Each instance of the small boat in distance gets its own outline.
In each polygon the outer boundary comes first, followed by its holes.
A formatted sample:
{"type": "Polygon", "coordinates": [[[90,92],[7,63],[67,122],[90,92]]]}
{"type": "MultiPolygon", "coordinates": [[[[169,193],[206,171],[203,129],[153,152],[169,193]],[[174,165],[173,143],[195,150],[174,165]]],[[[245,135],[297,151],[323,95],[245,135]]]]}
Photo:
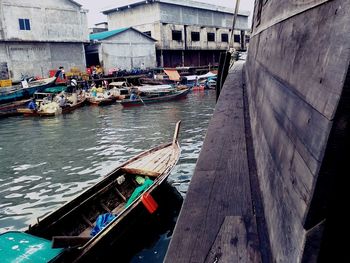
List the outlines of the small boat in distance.
{"type": "Polygon", "coordinates": [[[190,90],[191,89],[187,88],[185,89],[179,90],[175,90],[172,92],[167,92],[164,94],[158,93],[158,92],[153,95],[145,96],[138,96],[137,100],[125,99],[121,101],[120,100],[120,104],[125,107],[138,106],[139,106],[156,103],[182,99],[186,97],[190,90]]]}
{"type": "Polygon", "coordinates": [[[91,96],[87,98],[89,104],[96,106],[103,106],[113,104],[115,102],[115,98],[109,97],[93,97],[91,96]]]}
{"type": "Polygon", "coordinates": [[[44,93],[40,92],[34,94],[34,98],[36,99],[36,103],[38,103],[38,110],[35,110],[27,108],[18,108],[17,113],[27,117],[31,116],[50,117],[56,116],[62,114],[66,114],[71,112],[78,108],[79,108],[85,105],[86,100],[85,96],[79,96],[76,94],[70,94],[67,98],[68,103],[64,107],[60,107],[57,101],[50,99],[46,98],[52,98],[53,94],[49,93],[44,93]]]}
{"type": "Polygon", "coordinates": [[[153,214],[158,208],[159,188],[163,184],[178,161],[180,156],[180,146],[178,142],[178,137],[180,125],[180,120],[176,125],[174,136],[171,142],[159,145],[132,158],[113,170],[97,183],[57,210],[48,215],[29,228],[25,233],[16,231],[7,232],[0,236],[0,242],[6,243],[5,249],[0,249],[0,257],[6,262],[16,262],[25,257],[29,257],[34,262],[56,262],[100,262],[96,259],[103,254],[103,247],[119,240],[129,225],[140,220],[145,220],[145,215],[153,214]],[[36,243],[35,249],[31,249],[30,254],[25,252],[36,243]],[[13,250],[14,245],[20,249],[13,250]],[[52,248],[48,245],[52,241],[52,248]],[[42,261],[35,261],[38,257],[42,261]]]}
{"type": "Polygon", "coordinates": [[[32,97],[35,92],[43,90],[45,88],[49,87],[55,83],[56,79],[55,77],[51,77],[53,78],[49,78],[38,80],[32,81],[27,83],[28,87],[24,87],[23,88],[21,84],[14,86],[8,87],[0,89],[0,104],[6,103],[14,101],[32,97]]]}
{"type": "Polygon", "coordinates": [[[19,115],[19,112],[18,114],[17,109],[23,107],[30,102],[30,99],[26,99],[26,100],[15,101],[10,103],[1,104],[0,107],[0,119],[2,118],[19,115]]]}

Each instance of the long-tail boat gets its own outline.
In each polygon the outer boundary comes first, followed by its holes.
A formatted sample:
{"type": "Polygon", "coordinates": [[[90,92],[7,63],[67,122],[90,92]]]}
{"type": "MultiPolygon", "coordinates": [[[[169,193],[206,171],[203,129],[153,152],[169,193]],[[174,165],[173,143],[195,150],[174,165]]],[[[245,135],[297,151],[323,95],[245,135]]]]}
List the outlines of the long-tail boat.
{"type": "Polygon", "coordinates": [[[134,100],[128,99],[121,100],[120,103],[123,107],[139,106],[156,103],[177,100],[185,98],[189,92],[189,88],[185,88],[187,89],[172,91],[174,92],[164,94],[154,93],[154,95],[142,96],[138,96],[138,98],[134,100]]]}
{"type": "Polygon", "coordinates": [[[50,78],[49,78],[28,82],[28,87],[22,88],[21,84],[14,86],[3,88],[0,91],[0,104],[2,104],[6,103],[23,99],[32,97],[33,95],[36,91],[40,91],[46,88],[51,86],[55,84],[56,78],[54,77],[50,78]]]}
{"type": "Polygon", "coordinates": [[[141,218],[139,213],[154,213],[158,208],[157,199],[160,200],[159,192],[160,186],[164,183],[180,157],[180,148],[178,140],[180,121],[176,125],[174,137],[171,142],[159,145],[130,159],[112,171],[96,184],[86,190],[75,198],[33,225],[26,232],[10,231],[0,235],[0,257],[6,262],[19,262],[24,258],[32,262],[91,262],[107,246],[122,236],[131,223],[141,218]]]}

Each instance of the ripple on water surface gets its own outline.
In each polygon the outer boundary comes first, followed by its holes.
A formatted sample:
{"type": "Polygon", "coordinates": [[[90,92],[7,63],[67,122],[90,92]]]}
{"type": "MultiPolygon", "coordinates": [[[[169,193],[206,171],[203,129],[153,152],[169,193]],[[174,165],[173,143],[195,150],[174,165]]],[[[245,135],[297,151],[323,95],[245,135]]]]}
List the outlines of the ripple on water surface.
{"type": "Polygon", "coordinates": [[[97,182],[103,176],[131,157],[158,144],[170,141],[173,135],[175,124],[178,120],[182,120],[179,138],[182,150],[182,154],[178,164],[168,179],[179,191],[183,196],[186,194],[212,113],[215,106],[215,92],[211,91],[189,93],[187,100],[151,105],[144,107],[124,108],[119,105],[113,105],[105,107],[83,107],[70,114],[53,118],[30,118],[16,117],[0,120],[0,227],[1,231],[9,229],[23,229],[40,217],[56,209],[61,205],[74,197],[83,190],[97,182]]]}

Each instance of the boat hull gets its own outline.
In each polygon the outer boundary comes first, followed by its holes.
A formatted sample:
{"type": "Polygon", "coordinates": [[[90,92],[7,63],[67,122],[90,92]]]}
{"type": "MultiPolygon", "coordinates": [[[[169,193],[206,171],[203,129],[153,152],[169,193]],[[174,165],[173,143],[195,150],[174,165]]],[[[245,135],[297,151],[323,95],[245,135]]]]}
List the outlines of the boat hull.
{"type": "Polygon", "coordinates": [[[25,104],[29,103],[30,100],[29,99],[27,100],[22,100],[0,105],[0,118],[4,118],[7,117],[20,115],[21,114],[17,112],[17,109],[24,106],[25,104]]]}
{"type": "Polygon", "coordinates": [[[132,101],[128,99],[129,100],[124,100],[120,101],[120,104],[125,107],[140,106],[146,105],[149,104],[165,102],[169,101],[178,100],[182,99],[186,97],[190,90],[188,89],[183,90],[179,91],[175,94],[167,95],[151,98],[145,98],[139,99],[132,101]]]}
{"type": "Polygon", "coordinates": [[[0,93],[0,104],[8,103],[11,102],[28,98],[32,97],[35,92],[40,91],[54,84],[55,80],[55,78],[50,78],[46,79],[30,82],[28,88],[21,88],[21,86],[14,86],[12,91],[11,88],[8,88],[10,91],[0,93]]]}
{"type": "Polygon", "coordinates": [[[101,106],[110,105],[114,103],[115,101],[115,99],[109,98],[96,100],[92,98],[89,98],[88,101],[91,105],[96,106],[101,106]]]}
{"type": "Polygon", "coordinates": [[[37,111],[26,108],[18,108],[17,111],[18,114],[16,115],[21,115],[21,114],[26,117],[51,117],[56,116],[62,114],[67,114],[75,110],[76,109],[81,107],[85,105],[85,100],[86,102],[85,98],[84,100],[77,102],[75,105],[69,106],[62,108],[62,111],[58,113],[59,112],[53,112],[37,111]]]}
{"type": "Polygon", "coordinates": [[[160,192],[163,185],[172,170],[175,166],[180,156],[180,146],[177,140],[179,128],[179,122],[175,131],[174,138],[172,142],[157,146],[130,159],[112,171],[96,184],[89,188],[72,200],[57,210],[48,215],[27,230],[26,233],[49,240],[53,240],[53,248],[67,248],[60,256],[55,259],[55,262],[84,262],[88,261],[92,258],[98,257],[105,247],[117,242],[123,242],[120,240],[132,223],[137,225],[138,220],[144,216],[152,216],[152,212],[147,210],[150,194],[152,200],[156,202],[161,200],[160,192]],[[111,214],[116,215],[102,230],[95,235],[91,236],[93,224],[97,217],[107,211],[111,214]],[[71,244],[62,245],[62,242],[72,242],[82,242],[81,244],[72,246],[71,244]],[[140,187],[144,187],[142,192],[137,196],[133,195],[140,187]],[[140,178],[145,182],[139,182],[140,178]],[[54,242],[58,239],[60,243],[54,242]]]}

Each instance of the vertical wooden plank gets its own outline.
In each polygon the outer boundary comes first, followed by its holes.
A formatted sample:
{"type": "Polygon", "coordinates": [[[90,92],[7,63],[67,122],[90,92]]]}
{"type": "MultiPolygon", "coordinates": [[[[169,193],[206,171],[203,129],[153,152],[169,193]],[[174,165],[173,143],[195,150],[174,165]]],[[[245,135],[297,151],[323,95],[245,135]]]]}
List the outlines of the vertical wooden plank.
{"type": "Polygon", "coordinates": [[[224,220],[216,239],[204,263],[223,262],[221,263],[228,262],[253,263],[260,263],[261,259],[259,247],[258,237],[251,222],[252,218],[245,218],[241,216],[227,216],[224,220]]]}

